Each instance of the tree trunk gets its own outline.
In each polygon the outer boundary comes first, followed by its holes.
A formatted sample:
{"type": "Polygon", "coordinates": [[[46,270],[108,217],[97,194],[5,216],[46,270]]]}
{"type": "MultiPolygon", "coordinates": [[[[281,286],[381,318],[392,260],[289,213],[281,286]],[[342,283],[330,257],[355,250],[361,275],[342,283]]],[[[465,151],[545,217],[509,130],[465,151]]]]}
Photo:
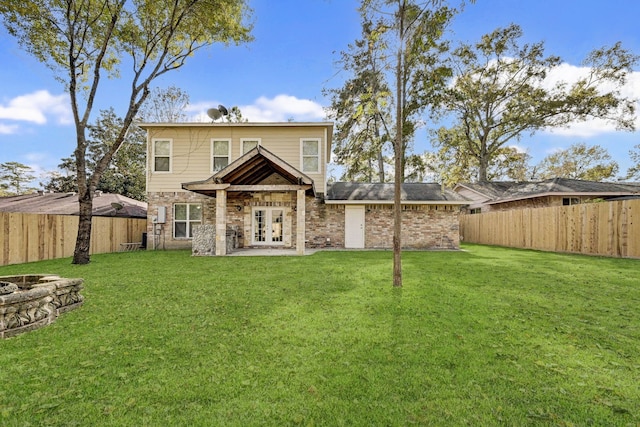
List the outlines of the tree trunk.
{"type": "MultiPolygon", "coordinates": [[[[393,287],[402,287],[401,247],[401,216],[402,212],[401,199],[401,188],[403,172],[402,170],[403,162],[402,156],[403,138],[403,131],[402,127],[403,119],[403,108],[402,77],[401,72],[402,70],[403,48],[402,42],[397,54],[396,75],[396,92],[397,99],[396,110],[396,136],[394,144],[394,165],[395,169],[394,174],[394,222],[393,245],[394,256],[393,271],[393,287]]],[[[401,21],[400,32],[402,41],[403,32],[402,21],[404,11],[401,11],[400,16],[401,21]]]]}
{"type": "Polygon", "coordinates": [[[77,239],[72,263],[82,265],[90,263],[90,244],[92,221],[92,192],[88,189],[86,189],[78,195],[79,205],[79,221],[77,239]]]}
{"type": "Polygon", "coordinates": [[[478,160],[479,165],[478,174],[478,181],[481,182],[488,182],[488,174],[489,160],[488,155],[480,155],[478,160]]]}
{"type": "Polygon", "coordinates": [[[377,156],[377,164],[378,182],[383,183],[385,182],[384,167],[384,162],[382,146],[380,142],[381,139],[379,127],[377,113],[375,119],[375,139],[378,143],[377,156]]]}

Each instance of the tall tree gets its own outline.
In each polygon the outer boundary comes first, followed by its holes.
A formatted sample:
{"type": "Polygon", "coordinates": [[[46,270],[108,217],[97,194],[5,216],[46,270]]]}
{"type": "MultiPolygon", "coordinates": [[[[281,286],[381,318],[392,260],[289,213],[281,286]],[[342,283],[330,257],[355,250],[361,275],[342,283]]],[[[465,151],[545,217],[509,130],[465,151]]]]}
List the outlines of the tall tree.
{"type": "MultiPolygon", "coordinates": [[[[121,146],[114,154],[111,162],[98,181],[97,189],[106,192],[119,194],[142,201],[146,200],[146,183],[145,179],[146,155],[146,132],[132,123],[121,146]]],[[[99,161],[112,147],[123,124],[123,119],[117,116],[113,109],[99,111],[100,115],[95,124],[88,126],[88,155],[87,162],[88,174],[94,173],[99,161]]]]}
{"type": "Polygon", "coordinates": [[[391,118],[392,114],[393,94],[386,81],[386,41],[382,36],[386,30],[384,21],[380,20],[373,22],[368,10],[364,8],[361,11],[362,21],[362,38],[349,45],[348,52],[341,52],[340,67],[352,75],[340,89],[326,89],[324,93],[331,96],[331,105],[328,111],[328,116],[336,121],[334,137],[334,152],[337,163],[346,167],[342,179],[348,181],[385,182],[385,167],[384,154],[390,139],[390,135],[393,125],[391,118]]]}
{"type": "MultiPolygon", "coordinates": [[[[108,168],[103,172],[95,189],[108,193],[114,193],[142,201],[146,200],[145,180],[146,150],[146,133],[136,125],[131,125],[123,143],[113,156],[108,168]]],[[[86,172],[87,176],[93,175],[98,162],[111,147],[121,128],[123,120],[115,112],[112,108],[107,110],[101,110],[100,115],[95,123],[87,126],[88,134],[87,143],[86,172]]],[[[64,158],[58,167],[63,173],[57,171],[49,174],[49,181],[42,185],[45,190],[57,192],[78,192],[78,184],[74,154],[69,158],[64,158]]]]}
{"type": "Polygon", "coordinates": [[[74,264],[87,264],[90,260],[89,254],[92,218],[92,196],[103,173],[107,168],[114,154],[121,146],[137,113],[150,92],[150,85],[156,78],[183,66],[187,58],[201,49],[218,42],[229,44],[250,41],[250,28],[245,22],[249,12],[244,0],[198,0],[163,2],[151,0],[26,0],[19,2],[12,0],[0,0],[0,12],[8,32],[15,37],[23,48],[52,69],[69,93],[76,131],[76,143],[75,158],[78,183],[79,225],[73,260],[74,264]],[[87,130],[102,77],[120,77],[119,65],[124,56],[132,69],[128,95],[122,96],[125,103],[122,127],[111,146],[97,162],[93,175],[87,176],[87,130]]]}
{"type": "Polygon", "coordinates": [[[138,116],[141,121],[163,123],[174,123],[187,121],[187,115],[186,110],[190,101],[190,97],[185,91],[178,87],[173,85],[166,88],[154,88],[151,92],[148,98],[141,107],[138,116]]]}
{"type": "Polygon", "coordinates": [[[75,160],[72,155],[71,157],[63,158],[58,166],[58,170],[47,172],[48,180],[41,185],[47,191],[62,193],[75,192],[78,192],[77,179],[77,175],[75,172],[75,160]]]}
{"type": "MultiPolygon", "coordinates": [[[[132,124],[122,145],[114,154],[110,165],[103,173],[96,187],[97,190],[110,193],[117,193],[137,200],[146,201],[145,185],[146,133],[136,125],[132,124]]],[[[189,94],[174,85],[166,88],[154,88],[138,112],[138,121],[165,122],[186,121],[188,117],[186,112],[189,102],[189,94]]],[[[122,118],[118,117],[113,108],[99,111],[99,116],[93,124],[87,126],[88,135],[87,146],[87,176],[92,176],[99,160],[111,146],[123,124],[122,118]]],[[[78,192],[74,155],[68,158],[63,158],[58,167],[60,171],[48,172],[49,180],[42,185],[45,190],[57,192],[78,192]]]]}
{"type": "Polygon", "coordinates": [[[538,171],[539,177],[543,179],[558,178],[566,178],[593,181],[605,181],[614,178],[618,171],[619,167],[617,162],[613,160],[607,150],[598,145],[588,146],[584,143],[577,143],[564,150],[560,150],[545,157],[538,166],[538,171]]]}
{"type": "Polygon", "coordinates": [[[8,196],[26,194],[35,191],[35,189],[26,185],[35,179],[32,168],[19,162],[11,161],[0,164],[0,189],[8,196]]]}
{"type": "Polygon", "coordinates": [[[381,35],[386,41],[384,45],[393,83],[387,86],[393,87],[394,114],[393,127],[388,137],[393,143],[394,194],[393,271],[393,287],[402,287],[401,248],[401,218],[402,214],[401,195],[401,185],[404,180],[407,152],[417,127],[420,114],[436,100],[436,94],[443,88],[450,73],[448,68],[441,63],[442,54],[448,50],[448,44],[442,40],[443,33],[457,11],[442,0],[429,0],[420,2],[409,0],[363,0],[362,10],[375,16],[382,23],[376,27],[384,31],[381,35]]]}
{"type": "Polygon", "coordinates": [[[573,123],[598,118],[615,123],[619,129],[634,130],[635,101],[623,95],[621,89],[638,57],[622,48],[620,42],[612,47],[594,50],[582,64],[589,72],[574,83],[551,80],[551,73],[563,64],[561,58],[554,56],[545,56],[543,43],[521,44],[522,30],[516,24],[505,28],[500,28],[482,37],[481,41],[472,46],[464,44],[455,50],[452,56],[454,75],[451,86],[445,91],[435,111],[440,115],[453,115],[456,138],[443,138],[438,141],[439,148],[451,144],[464,147],[459,151],[474,157],[478,164],[478,181],[487,181],[490,165],[506,144],[526,133],[532,134],[541,129],[563,127],[573,123]]]}
{"type": "MultiPolygon", "coordinates": [[[[461,182],[475,182],[479,174],[479,163],[477,158],[462,141],[465,138],[460,128],[439,128],[433,135],[440,142],[438,151],[425,153],[427,168],[437,176],[437,180],[449,187],[461,182]]],[[[503,146],[498,149],[488,166],[487,177],[488,181],[501,180],[524,181],[532,178],[535,171],[530,165],[531,157],[528,153],[520,150],[513,146],[503,146]]],[[[437,146],[438,142],[432,144],[437,146]]]]}

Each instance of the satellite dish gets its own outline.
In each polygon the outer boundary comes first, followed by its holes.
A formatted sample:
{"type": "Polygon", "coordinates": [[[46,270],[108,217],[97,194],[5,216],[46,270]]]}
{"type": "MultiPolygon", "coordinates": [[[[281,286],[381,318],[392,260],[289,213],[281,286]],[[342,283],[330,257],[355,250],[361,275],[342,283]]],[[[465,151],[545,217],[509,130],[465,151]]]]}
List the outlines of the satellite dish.
{"type": "Polygon", "coordinates": [[[207,110],[207,115],[214,121],[219,119],[222,117],[222,113],[217,109],[215,108],[211,108],[207,110]]]}
{"type": "Polygon", "coordinates": [[[123,209],[123,205],[119,203],[115,202],[114,202],[110,205],[117,211],[123,209]]]}
{"type": "Polygon", "coordinates": [[[218,108],[211,108],[207,110],[207,115],[214,121],[218,120],[219,119],[223,116],[227,116],[229,113],[227,109],[227,108],[222,105],[218,105],[218,108]]]}

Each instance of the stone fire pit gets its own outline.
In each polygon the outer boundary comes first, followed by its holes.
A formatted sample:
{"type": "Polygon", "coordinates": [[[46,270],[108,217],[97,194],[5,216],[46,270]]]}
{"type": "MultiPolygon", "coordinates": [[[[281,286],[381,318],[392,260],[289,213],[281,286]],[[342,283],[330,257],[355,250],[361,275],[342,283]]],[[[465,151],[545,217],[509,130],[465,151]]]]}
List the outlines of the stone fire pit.
{"type": "Polygon", "coordinates": [[[84,299],[80,292],[83,288],[83,279],[70,279],[48,274],[36,274],[34,275],[0,276],[0,338],[7,338],[45,326],[53,322],[59,314],[77,308],[83,303],[84,299]]]}

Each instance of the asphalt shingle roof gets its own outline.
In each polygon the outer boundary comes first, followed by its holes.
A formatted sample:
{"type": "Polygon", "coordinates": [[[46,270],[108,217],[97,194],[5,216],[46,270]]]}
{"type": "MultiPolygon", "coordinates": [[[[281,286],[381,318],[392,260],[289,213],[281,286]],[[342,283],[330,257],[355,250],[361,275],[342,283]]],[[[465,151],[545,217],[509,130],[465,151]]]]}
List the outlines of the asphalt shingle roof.
{"type": "MultiPolygon", "coordinates": [[[[79,215],[79,205],[76,193],[34,193],[25,195],[5,197],[0,197],[0,211],[7,212],[65,215],[79,215]]],[[[106,216],[140,218],[146,218],[147,214],[147,203],[132,199],[118,194],[104,193],[97,193],[93,199],[93,215],[98,216],[106,216]],[[122,208],[117,209],[113,206],[122,206],[122,208]]]]}
{"type": "Polygon", "coordinates": [[[495,202],[518,199],[529,198],[545,194],[578,194],[609,195],[630,195],[640,192],[640,187],[635,183],[620,183],[587,181],[563,178],[556,178],[535,182],[502,182],[468,183],[462,184],[465,186],[479,193],[486,195],[495,202]]]}
{"type": "MultiPolygon", "coordinates": [[[[394,183],[365,183],[343,182],[336,182],[328,184],[326,199],[333,201],[394,201],[394,183]]],[[[434,183],[403,183],[401,197],[402,201],[425,202],[451,202],[455,203],[468,202],[468,200],[460,195],[448,189],[443,190],[440,184],[434,183]]]]}

